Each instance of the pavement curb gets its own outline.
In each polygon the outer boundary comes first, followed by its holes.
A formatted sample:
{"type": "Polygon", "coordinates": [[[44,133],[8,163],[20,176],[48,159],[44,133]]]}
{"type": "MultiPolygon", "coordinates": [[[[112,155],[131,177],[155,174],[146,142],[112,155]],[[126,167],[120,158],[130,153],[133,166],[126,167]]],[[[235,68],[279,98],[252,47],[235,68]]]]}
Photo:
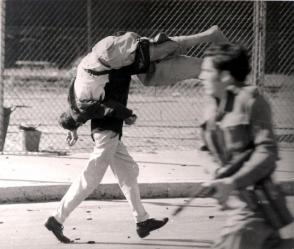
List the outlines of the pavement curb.
{"type": "MultiPolygon", "coordinates": [[[[0,187],[0,204],[16,203],[37,202],[57,201],[61,199],[66,192],[70,185],[70,184],[59,184],[54,185],[42,185],[28,186],[6,187],[0,187]]],[[[202,180],[197,182],[190,182],[146,183],[139,183],[141,198],[171,198],[190,197],[201,186],[202,180]]],[[[102,183],[89,197],[88,199],[125,199],[117,183],[110,183],[104,184],[102,183]]],[[[294,196],[294,181],[281,181],[279,184],[286,196],[294,196]]]]}

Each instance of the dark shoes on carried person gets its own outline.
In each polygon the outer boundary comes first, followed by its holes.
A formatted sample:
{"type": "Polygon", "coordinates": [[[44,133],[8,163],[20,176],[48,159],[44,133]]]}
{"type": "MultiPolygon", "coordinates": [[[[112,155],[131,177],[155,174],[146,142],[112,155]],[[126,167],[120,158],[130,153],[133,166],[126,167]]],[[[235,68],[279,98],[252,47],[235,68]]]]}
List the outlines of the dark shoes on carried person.
{"type": "Polygon", "coordinates": [[[165,225],[168,221],[169,219],[167,218],[165,218],[161,220],[152,219],[148,219],[145,221],[138,223],[137,224],[137,233],[140,238],[143,238],[149,235],[151,231],[158,229],[165,225]]]}
{"type": "Polygon", "coordinates": [[[45,223],[45,227],[55,235],[55,236],[60,242],[65,243],[71,243],[72,241],[70,239],[63,235],[63,225],[58,222],[53,216],[50,216],[45,223]]]}
{"type": "Polygon", "coordinates": [[[156,44],[161,44],[168,41],[172,41],[171,40],[166,34],[161,32],[162,33],[159,33],[154,37],[152,41],[156,44]]]}

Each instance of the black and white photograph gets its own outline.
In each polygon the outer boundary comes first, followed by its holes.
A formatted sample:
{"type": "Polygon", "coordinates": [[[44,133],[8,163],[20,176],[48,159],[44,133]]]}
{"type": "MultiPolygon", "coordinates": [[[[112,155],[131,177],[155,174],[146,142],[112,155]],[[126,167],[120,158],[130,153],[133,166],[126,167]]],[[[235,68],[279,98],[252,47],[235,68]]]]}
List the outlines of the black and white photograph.
{"type": "Polygon", "coordinates": [[[193,249],[294,249],[294,1],[265,0],[132,0],[0,0],[0,249],[193,249]]]}

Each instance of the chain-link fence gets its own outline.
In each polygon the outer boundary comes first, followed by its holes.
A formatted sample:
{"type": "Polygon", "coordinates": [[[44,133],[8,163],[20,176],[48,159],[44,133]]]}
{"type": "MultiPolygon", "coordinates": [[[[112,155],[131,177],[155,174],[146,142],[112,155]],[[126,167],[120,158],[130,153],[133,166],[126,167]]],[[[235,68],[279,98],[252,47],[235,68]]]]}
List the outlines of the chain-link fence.
{"type": "MultiPolygon", "coordinates": [[[[5,107],[13,106],[17,108],[11,113],[4,149],[5,152],[21,152],[23,148],[23,133],[19,130],[19,125],[34,126],[41,132],[39,150],[52,152],[77,151],[90,151],[92,144],[88,123],[81,128],[79,142],[70,150],[65,144],[66,131],[59,127],[57,121],[59,115],[66,107],[66,95],[71,76],[71,69],[78,57],[88,52],[99,39],[121,30],[134,31],[143,36],[151,37],[161,31],[171,36],[197,33],[217,24],[231,41],[241,43],[251,51],[253,65],[252,82],[258,82],[265,95],[270,99],[273,107],[275,125],[281,143],[287,145],[293,145],[294,114],[293,105],[294,96],[293,73],[293,31],[294,15],[293,10],[294,2],[210,1],[179,0],[13,0],[2,1],[2,35],[4,36],[1,53],[5,62],[2,72],[1,88],[4,93],[3,101],[5,107]]],[[[152,151],[160,149],[178,149],[195,148],[198,140],[197,130],[205,100],[196,78],[165,87],[145,87],[133,80],[129,100],[129,105],[139,117],[136,125],[124,129],[124,141],[130,148],[139,151],[152,151]]],[[[208,44],[203,44],[192,49],[186,54],[200,57],[208,44]]]]}

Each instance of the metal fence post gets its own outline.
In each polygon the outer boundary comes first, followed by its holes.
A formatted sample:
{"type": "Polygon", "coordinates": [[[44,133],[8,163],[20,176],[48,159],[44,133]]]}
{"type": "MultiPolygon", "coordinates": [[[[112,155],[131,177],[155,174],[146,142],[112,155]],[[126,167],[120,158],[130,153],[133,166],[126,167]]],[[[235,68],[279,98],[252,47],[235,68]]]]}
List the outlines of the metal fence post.
{"type": "Polygon", "coordinates": [[[5,59],[4,61],[5,49],[5,0],[0,0],[0,151],[3,151],[5,138],[6,134],[5,124],[4,109],[4,65],[5,59]]]}
{"type": "Polygon", "coordinates": [[[261,87],[262,87],[264,83],[265,71],[265,48],[266,26],[266,2],[262,1],[254,1],[254,23],[253,21],[254,29],[254,38],[253,55],[252,53],[253,59],[253,64],[252,62],[253,67],[252,71],[253,75],[253,84],[257,85],[261,87]]]}

